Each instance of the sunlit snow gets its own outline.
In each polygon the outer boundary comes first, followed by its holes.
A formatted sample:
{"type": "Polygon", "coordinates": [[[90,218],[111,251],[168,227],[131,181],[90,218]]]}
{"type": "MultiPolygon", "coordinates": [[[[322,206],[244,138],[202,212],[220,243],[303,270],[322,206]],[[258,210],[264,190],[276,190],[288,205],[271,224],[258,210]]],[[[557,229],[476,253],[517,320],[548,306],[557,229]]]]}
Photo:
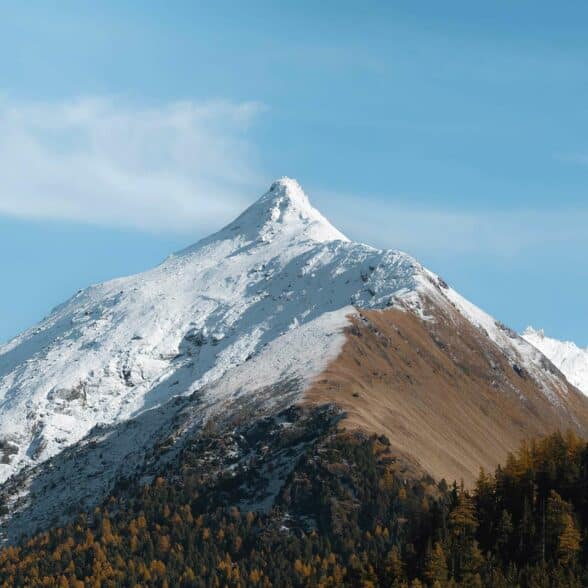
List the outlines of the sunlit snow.
{"type": "Polygon", "coordinates": [[[569,382],[575,386],[585,394],[588,395],[588,348],[582,349],[572,342],[562,341],[547,337],[542,330],[536,330],[529,326],[522,335],[525,340],[532,344],[554,363],[554,364],[565,375],[569,382]]]}

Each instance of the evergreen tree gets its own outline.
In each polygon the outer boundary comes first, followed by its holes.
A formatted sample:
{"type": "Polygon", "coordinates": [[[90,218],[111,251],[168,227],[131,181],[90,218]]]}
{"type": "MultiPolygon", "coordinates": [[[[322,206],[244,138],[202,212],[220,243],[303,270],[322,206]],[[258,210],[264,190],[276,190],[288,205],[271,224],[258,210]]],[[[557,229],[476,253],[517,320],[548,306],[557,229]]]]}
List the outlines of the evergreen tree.
{"type": "Polygon", "coordinates": [[[436,542],[431,550],[429,548],[426,558],[424,577],[430,585],[434,585],[437,583],[444,585],[448,578],[448,571],[446,557],[440,542],[436,542]]]}

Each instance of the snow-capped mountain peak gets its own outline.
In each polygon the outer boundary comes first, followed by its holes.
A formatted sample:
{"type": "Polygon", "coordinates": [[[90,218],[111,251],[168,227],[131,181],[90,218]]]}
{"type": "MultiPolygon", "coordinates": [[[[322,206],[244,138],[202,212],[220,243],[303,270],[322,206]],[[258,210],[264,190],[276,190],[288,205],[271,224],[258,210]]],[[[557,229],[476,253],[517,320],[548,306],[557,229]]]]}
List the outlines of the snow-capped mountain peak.
{"type": "Polygon", "coordinates": [[[150,271],[88,287],[54,310],[46,319],[0,348],[0,500],[12,512],[21,512],[10,533],[33,528],[80,501],[91,508],[106,495],[119,475],[138,474],[149,459],[168,459],[162,449],[209,424],[228,426],[249,415],[270,415],[296,403],[327,402],[349,411],[351,421],[379,434],[384,430],[395,436],[394,442],[442,476],[464,477],[484,463],[489,464],[519,443],[523,421],[535,433],[553,425],[588,430],[588,402],[536,348],[464,298],[409,255],[349,241],[310,202],[296,181],[283,177],[227,227],[172,256],[150,271]],[[448,442],[447,430],[453,440],[441,458],[439,449],[448,442]],[[469,450],[479,436],[478,449],[469,450]],[[307,394],[317,386],[313,400],[307,394]]]}
{"type": "Polygon", "coordinates": [[[545,373],[542,354],[456,293],[439,278],[407,254],[392,250],[384,251],[348,240],[311,204],[296,180],[282,178],[229,225],[146,272],[95,285],[77,293],[38,324],[0,348],[0,482],[31,464],[42,462],[84,438],[95,425],[120,423],[166,403],[174,397],[197,395],[200,419],[213,419],[244,399],[263,398],[265,410],[278,401],[296,400],[341,352],[350,318],[361,309],[413,311],[419,319],[432,320],[426,308],[432,304],[451,313],[458,310],[480,333],[502,349],[509,362],[538,381],[552,404],[561,403],[565,393],[558,374],[545,373]]]}
{"type": "Polygon", "coordinates": [[[313,207],[303,190],[296,180],[285,177],[272,183],[269,190],[247,209],[236,219],[221,231],[220,234],[239,234],[246,238],[267,241],[280,236],[295,236],[321,242],[341,240],[348,241],[347,237],[335,228],[317,209],[313,207]]]}
{"type": "Polygon", "coordinates": [[[523,334],[523,338],[533,345],[538,349],[556,365],[566,377],[569,382],[588,395],[588,348],[582,349],[574,343],[569,341],[562,341],[546,336],[543,329],[537,330],[532,327],[528,327],[523,334]]]}
{"type": "MultiPolygon", "coordinates": [[[[172,397],[204,389],[235,368],[265,353],[256,373],[248,376],[251,385],[268,384],[287,376],[307,380],[320,371],[338,349],[334,335],[341,332],[354,305],[365,307],[385,306],[394,296],[414,291],[421,266],[406,254],[380,251],[368,246],[351,242],[313,207],[296,181],[285,178],[274,182],[268,191],[229,225],[144,273],[90,286],[54,310],[43,322],[0,347],[0,481],[29,463],[41,461],[80,439],[96,424],[117,422],[165,402],[172,397]],[[265,351],[288,333],[289,352],[282,355],[274,348],[270,358],[265,351]],[[305,359],[307,350],[301,337],[318,340],[315,351],[305,359]]],[[[244,383],[239,382],[231,392],[243,391],[244,383]]]]}

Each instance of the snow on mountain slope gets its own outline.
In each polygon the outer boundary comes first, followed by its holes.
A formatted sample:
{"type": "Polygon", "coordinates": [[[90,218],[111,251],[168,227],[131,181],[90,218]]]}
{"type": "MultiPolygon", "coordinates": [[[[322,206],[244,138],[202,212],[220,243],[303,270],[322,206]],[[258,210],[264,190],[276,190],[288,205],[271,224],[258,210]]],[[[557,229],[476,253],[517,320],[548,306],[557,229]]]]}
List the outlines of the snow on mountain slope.
{"type": "MultiPolygon", "coordinates": [[[[379,251],[365,245],[351,243],[313,208],[295,180],[284,179],[274,183],[268,192],[226,228],[169,258],[151,271],[89,287],[56,309],[47,318],[0,349],[0,481],[30,463],[43,460],[83,437],[95,424],[116,422],[163,403],[172,396],[190,393],[217,380],[233,368],[255,357],[268,345],[301,325],[316,323],[314,348],[306,366],[308,379],[320,371],[338,350],[331,335],[341,331],[352,305],[373,307],[389,305],[392,297],[414,292],[421,266],[404,253],[379,251]],[[328,329],[320,317],[334,311],[328,329]]],[[[257,377],[267,377],[262,368],[257,377]]],[[[286,377],[274,370],[274,377],[286,377]]]]}
{"type": "Polygon", "coordinates": [[[0,482],[28,465],[41,462],[83,438],[97,424],[115,424],[163,404],[172,397],[204,391],[207,419],[219,414],[236,398],[270,390],[277,383],[292,381],[300,394],[341,350],[345,340],[343,330],[355,309],[399,307],[428,321],[423,298],[454,307],[501,348],[512,364],[533,375],[553,404],[564,402],[566,390],[559,374],[535,348],[454,292],[442,280],[405,253],[379,250],[350,241],[313,208],[298,184],[287,177],[272,184],[271,189],[227,227],[165,260],[161,265],[144,273],[99,284],[79,292],[39,324],[0,348],[0,482]]]}
{"type": "Polygon", "coordinates": [[[542,330],[536,330],[529,326],[523,334],[523,338],[533,345],[552,361],[565,376],[571,384],[575,386],[585,394],[588,395],[588,348],[582,349],[572,342],[566,342],[547,337],[542,330]]]}

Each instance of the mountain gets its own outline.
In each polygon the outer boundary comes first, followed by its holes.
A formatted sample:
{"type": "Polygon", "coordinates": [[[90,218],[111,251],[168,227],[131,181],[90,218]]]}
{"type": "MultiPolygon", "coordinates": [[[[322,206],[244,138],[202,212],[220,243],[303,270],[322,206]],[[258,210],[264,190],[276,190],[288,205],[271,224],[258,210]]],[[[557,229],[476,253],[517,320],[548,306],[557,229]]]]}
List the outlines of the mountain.
{"type": "MultiPolygon", "coordinates": [[[[386,435],[394,451],[410,469],[472,484],[480,466],[492,469],[525,439],[560,429],[572,429],[582,436],[588,435],[588,401],[537,348],[460,296],[439,277],[404,252],[380,250],[348,240],[313,207],[296,181],[285,178],[273,183],[268,192],[222,230],[175,254],[148,272],[92,286],[77,293],[40,323],[0,348],[0,503],[5,506],[2,524],[10,541],[96,505],[125,479],[152,480],[163,467],[169,467],[188,444],[211,427],[231,433],[244,422],[254,423],[297,406],[307,411],[326,404],[332,407],[337,427],[386,435]]],[[[268,471],[266,488],[279,488],[293,466],[292,460],[281,455],[268,471]]],[[[248,451],[235,449],[234,460],[247,459],[248,451]]],[[[271,494],[255,504],[269,505],[271,494]]]]}
{"type": "Polygon", "coordinates": [[[364,245],[351,243],[313,208],[297,183],[288,179],[276,182],[264,196],[224,229],[165,260],[159,267],[145,273],[100,284],[81,291],[35,327],[0,348],[0,442],[4,450],[0,481],[27,465],[48,458],[84,436],[95,424],[119,422],[180,394],[188,394],[216,381],[233,369],[255,358],[254,380],[247,374],[230,393],[291,377],[310,382],[338,352],[344,339],[342,331],[354,307],[385,307],[393,296],[414,293],[422,269],[411,257],[395,252],[381,252],[364,245]]]}
{"type": "Polygon", "coordinates": [[[560,371],[564,374],[571,384],[575,386],[585,394],[588,395],[588,348],[582,349],[572,342],[562,341],[545,336],[544,331],[528,327],[522,335],[524,339],[533,345],[538,349],[556,365],[560,371]]]}

